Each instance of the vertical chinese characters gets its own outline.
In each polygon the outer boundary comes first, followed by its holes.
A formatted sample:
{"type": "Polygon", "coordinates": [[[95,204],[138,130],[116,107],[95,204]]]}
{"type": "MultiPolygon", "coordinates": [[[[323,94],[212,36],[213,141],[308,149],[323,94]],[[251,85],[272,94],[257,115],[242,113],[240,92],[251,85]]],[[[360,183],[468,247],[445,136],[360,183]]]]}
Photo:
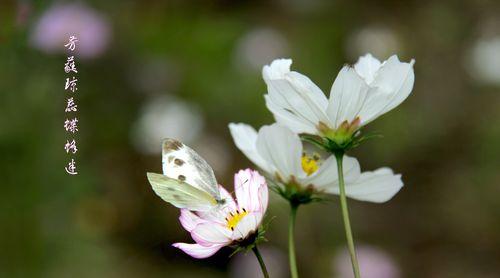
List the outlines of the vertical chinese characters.
{"type": "MultiPolygon", "coordinates": [[[[64,66],[64,70],[66,74],[71,74],[71,77],[67,77],[64,87],[65,91],[68,91],[69,94],[74,94],[78,90],[77,85],[78,80],[75,75],[78,71],[76,66],[75,57],[72,55],[68,56],[66,62],[64,66]]],[[[78,132],[78,118],[74,115],[74,117],[66,118],[64,125],[65,130],[73,136],[78,132]]],[[[72,138],[71,139],[67,139],[64,148],[67,154],[75,155],[78,151],[76,139],[72,138]]],[[[69,114],[73,114],[78,111],[77,109],[78,107],[73,96],[71,96],[66,98],[66,104],[65,113],[69,114]]],[[[69,37],[68,42],[64,46],[71,52],[75,51],[77,47],[78,38],[73,35],[69,37]]],[[[72,158],[65,168],[65,171],[70,175],[76,175],[78,174],[75,160],[72,158]]]]}

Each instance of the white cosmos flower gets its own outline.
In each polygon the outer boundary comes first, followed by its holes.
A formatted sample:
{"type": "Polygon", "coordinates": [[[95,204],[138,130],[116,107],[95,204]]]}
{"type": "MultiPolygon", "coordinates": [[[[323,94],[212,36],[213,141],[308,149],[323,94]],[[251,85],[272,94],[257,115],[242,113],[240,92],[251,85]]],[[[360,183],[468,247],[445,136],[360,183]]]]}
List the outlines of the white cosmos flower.
{"type": "MultiPolygon", "coordinates": [[[[231,134],[236,145],[249,159],[264,171],[286,184],[292,183],[299,186],[303,189],[312,189],[317,193],[339,194],[337,167],[335,157],[331,156],[323,161],[317,157],[312,157],[303,153],[303,146],[298,135],[282,125],[276,123],[269,126],[264,126],[257,132],[250,125],[230,123],[229,126],[231,134]]],[[[343,163],[346,192],[348,197],[359,200],[379,203],[388,201],[400,190],[403,185],[400,174],[394,174],[390,168],[381,168],[375,171],[361,173],[359,163],[355,158],[344,156],[343,163]]]]}
{"type": "Polygon", "coordinates": [[[268,91],[265,97],[267,107],[274,114],[276,121],[288,127],[296,133],[306,133],[329,137],[334,137],[339,130],[352,134],[361,127],[394,108],[406,99],[412,90],[414,81],[413,60],[408,63],[400,62],[395,54],[382,63],[372,55],[368,54],[359,58],[354,67],[344,66],[333,83],[329,100],[324,94],[309,78],[295,71],[290,71],[292,59],[278,59],[263,67],[263,77],[267,85],[268,91]]]}
{"type": "Polygon", "coordinates": [[[236,200],[220,185],[221,197],[226,201],[224,206],[219,210],[205,213],[199,212],[192,212],[182,208],[179,219],[183,227],[189,232],[196,243],[192,244],[184,243],[174,243],[173,246],[179,248],[189,255],[195,258],[206,258],[211,256],[223,247],[243,241],[256,233],[260,225],[268,206],[268,189],[266,181],[258,172],[250,169],[242,170],[235,174],[234,181],[236,200]]]}

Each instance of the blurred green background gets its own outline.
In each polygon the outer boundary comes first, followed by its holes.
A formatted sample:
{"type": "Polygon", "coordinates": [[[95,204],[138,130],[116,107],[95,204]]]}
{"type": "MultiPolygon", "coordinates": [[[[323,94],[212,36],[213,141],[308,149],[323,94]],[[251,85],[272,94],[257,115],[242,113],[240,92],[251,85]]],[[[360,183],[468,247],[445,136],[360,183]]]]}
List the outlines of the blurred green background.
{"type": "MultiPolygon", "coordinates": [[[[367,171],[386,165],[403,174],[405,186],[388,204],[374,204],[350,201],[354,235],[366,263],[365,277],[500,277],[500,174],[500,1],[331,1],[321,0],[229,1],[4,1],[0,5],[0,171],[2,175],[0,199],[0,277],[260,277],[252,254],[229,257],[231,250],[224,249],[208,260],[193,260],[169,244],[192,241],[177,221],[178,210],[159,199],[150,188],[145,175],[147,171],[161,172],[160,139],[167,136],[180,138],[194,148],[212,164],[220,183],[232,189],[232,176],[238,169],[253,166],[234,146],[226,125],[231,122],[246,122],[257,128],[274,120],[264,104],[265,85],[261,77],[261,67],[280,57],[292,57],[292,68],[307,75],[327,93],[343,63],[356,63],[357,57],[368,52],[383,60],[396,52],[404,62],[414,57],[416,81],[412,95],[398,108],[375,121],[366,130],[380,132],[385,138],[369,141],[353,152],[367,171]],[[65,141],[74,137],[63,129],[66,96],[64,64],[67,54],[62,46],[70,34],[76,34],[81,41],[76,56],[78,71],[78,91],[74,94],[78,107],[79,130],[75,136],[79,152],[71,156],[64,151],[65,141]],[[72,157],[76,160],[78,176],[68,176],[63,169],[72,157]],[[374,275],[381,269],[388,269],[386,274],[374,275]]],[[[344,236],[337,200],[333,202],[309,205],[299,211],[297,237],[299,271],[302,277],[343,277],[344,236]]],[[[267,234],[268,242],[262,246],[273,277],[287,277],[286,236],[288,205],[272,193],[268,219],[275,215],[267,234]]]]}

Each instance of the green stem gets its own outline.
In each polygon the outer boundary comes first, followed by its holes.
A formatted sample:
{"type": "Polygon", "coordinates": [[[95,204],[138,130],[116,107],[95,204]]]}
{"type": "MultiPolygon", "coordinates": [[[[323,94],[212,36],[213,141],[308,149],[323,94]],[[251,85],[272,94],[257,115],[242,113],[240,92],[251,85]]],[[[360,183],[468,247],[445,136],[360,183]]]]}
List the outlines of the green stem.
{"type": "Polygon", "coordinates": [[[354,241],[353,239],[349,217],[345,187],[343,173],[343,153],[336,153],[335,156],[336,156],[337,166],[339,181],[340,201],[344,225],[347,241],[349,251],[351,259],[352,266],[355,278],[360,278],[359,266],[354,245],[354,241]]]}
{"type": "Polygon", "coordinates": [[[296,216],[297,208],[298,210],[298,205],[291,202],[291,208],[289,222],[289,241],[288,239],[289,247],[289,260],[291,276],[293,278],[298,278],[298,273],[297,269],[295,252],[294,235],[294,229],[296,216]]]}
{"type": "Polygon", "coordinates": [[[264,276],[265,278],[269,278],[269,275],[266,266],[262,257],[256,245],[252,248],[252,249],[258,260],[264,276]]]}

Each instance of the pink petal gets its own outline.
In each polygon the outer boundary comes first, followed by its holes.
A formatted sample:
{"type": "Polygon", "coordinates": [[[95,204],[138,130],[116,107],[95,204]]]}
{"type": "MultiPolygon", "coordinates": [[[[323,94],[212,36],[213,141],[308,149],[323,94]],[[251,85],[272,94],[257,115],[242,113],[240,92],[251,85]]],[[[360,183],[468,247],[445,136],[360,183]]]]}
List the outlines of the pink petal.
{"type": "MultiPolygon", "coordinates": [[[[262,205],[260,195],[260,188],[265,187],[267,191],[267,185],[264,177],[263,177],[256,171],[249,169],[244,170],[240,170],[235,176],[235,191],[239,208],[242,209],[244,208],[248,211],[258,211],[262,209],[262,205]]],[[[266,200],[267,198],[262,199],[267,202],[266,200]]]]}
{"type": "Polygon", "coordinates": [[[232,234],[232,239],[235,240],[246,238],[248,235],[257,230],[260,223],[261,215],[260,213],[249,213],[243,218],[241,220],[234,228],[234,230],[232,234]]]}
{"type": "Polygon", "coordinates": [[[250,199],[249,188],[248,186],[250,182],[251,178],[251,172],[250,168],[245,170],[241,170],[237,173],[235,174],[234,179],[235,194],[236,196],[239,208],[244,208],[248,210],[250,210],[250,205],[249,207],[250,199]]]}
{"type": "Polygon", "coordinates": [[[268,187],[266,182],[264,179],[264,183],[259,189],[259,196],[260,208],[260,212],[261,214],[265,214],[266,211],[268,206],[268,194],[269,196],[268,187]]]}
{"type": "Polygon", "coordinates": [[[186,209],[181,209],[181,215],[179,216],[179,220],[182,226],[189,232],[191,232],[198,224],[206,222],[206,221],[202,219],[194,213],[186,209]]]}
{"type": "Polygon", "coordinates": [[[205,246],[211,246],[214,244],[220,244],[225,245],[231,242],[231,232],[228,228],[217,223],[211,222],[205,222],[207,223],[202,223],[198,225],[192,230],[191,235],[194,240],[199,244],[205,246]]]}
{"type": "Polygon", "coordinates": [[[204,246],[197,244],[178,243],[174,243],[172,246],[180,249],[186,253],[187,254],[195,258],[200,259],[207,258],[211,256],[224,246],[225,245],[220,245],[204,246]]]}

